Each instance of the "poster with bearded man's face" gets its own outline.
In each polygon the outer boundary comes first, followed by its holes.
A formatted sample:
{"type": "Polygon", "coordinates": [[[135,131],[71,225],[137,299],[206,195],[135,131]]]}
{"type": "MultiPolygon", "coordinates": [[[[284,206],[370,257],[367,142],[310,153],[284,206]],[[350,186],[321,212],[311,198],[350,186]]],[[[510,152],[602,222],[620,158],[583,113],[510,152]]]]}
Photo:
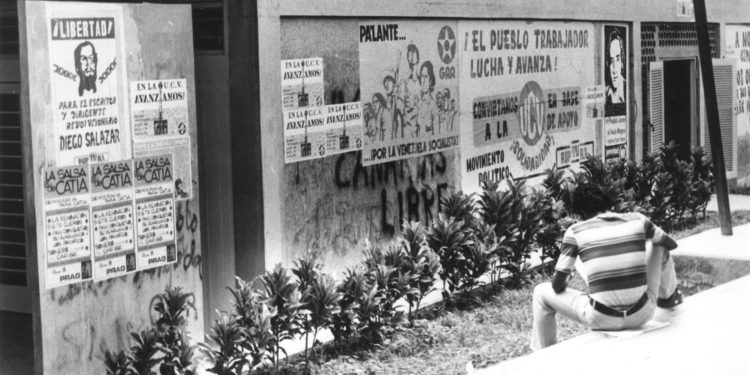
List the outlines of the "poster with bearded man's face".
{"type": "Polygon", "coordinates": [[[83,96],[84,90],[96,93],[97,63],[97,54],[94,46],[90,41],[85,41],[77,46],[74,52],[74,61],[76,70],[79,80],[78,92],[79,96],[83,96]]]}
{"type": "Polygon", "coordinates": [[[126,71],[124,53],[124,40],[121,8],[114,6],[88,8],[70,4],[61,5],[54,3],[47,5],[49,68],[52,101],[52,124],[54,128],[55,164],[60,166],[96,163],[127,159],[131,156],[129,118],[126,113],[127,106],[126,91],[126,71]]]}

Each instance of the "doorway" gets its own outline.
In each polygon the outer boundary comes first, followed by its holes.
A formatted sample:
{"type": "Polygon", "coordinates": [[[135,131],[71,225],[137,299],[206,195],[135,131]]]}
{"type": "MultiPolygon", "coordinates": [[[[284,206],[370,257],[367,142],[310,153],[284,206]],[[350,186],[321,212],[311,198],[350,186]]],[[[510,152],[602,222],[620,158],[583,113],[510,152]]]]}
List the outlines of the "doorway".
{"type": "Polygon", "coordinates": [[[696,62],[693,58],[689,60],[670,60],[664,61],[664,140],[667,145],[672,140],[679,146],[678,154],[681,159],[686,160],[690,158],[691,146],[698,145],[697,102],[696,62]]]}

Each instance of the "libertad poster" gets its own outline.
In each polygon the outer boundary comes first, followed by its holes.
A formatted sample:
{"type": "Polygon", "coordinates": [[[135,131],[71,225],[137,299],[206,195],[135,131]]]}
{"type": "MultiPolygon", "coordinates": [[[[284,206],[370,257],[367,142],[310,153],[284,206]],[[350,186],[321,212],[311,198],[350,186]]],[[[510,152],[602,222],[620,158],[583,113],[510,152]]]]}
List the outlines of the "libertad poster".
{"type": "Polygon", "coordinates": [[[369,165],[412,157],[458,147],[459,141],[458,106],[458,92],[457,23],[446,21],[411,21],[379,20],[359,24],[360,81],[363,105],[364,132],[363,165],[369,165]]]}
{"type": "Polygon", "coordinates": [[[46,9],[49,31],[49,50],[53,119],[52,127],[55,139],[54,156],[55,164],[59,166],[126,159],[130,157],[130,130],[128,125],[127,102],[124,95],[126,74],[123,41],[122,9],[109,7],[92,7],[88,5],[65,3],[49,3],[46,9]]]}
{"type": "Polygon", "coordinates": [[[595,128],[584,125],[582,107],[585,88],[595,85],[595,41],[593,24],[583,23],[461,21],[459,27],[461,97],[462,161],[462,186],[465,191],[478,191],[483,182],[494,182],[510,177],[517,178],[541,176],[545,170],[554,166],[567,167],[594,151],[595,128]]]}

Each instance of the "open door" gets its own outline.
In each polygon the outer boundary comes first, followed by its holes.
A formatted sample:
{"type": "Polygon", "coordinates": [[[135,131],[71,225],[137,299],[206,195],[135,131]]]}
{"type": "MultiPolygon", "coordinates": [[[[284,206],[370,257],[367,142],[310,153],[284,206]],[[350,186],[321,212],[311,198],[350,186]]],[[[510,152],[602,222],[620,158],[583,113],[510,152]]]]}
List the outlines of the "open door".
{"type": "Polygon", "coordinates": [[[664,78],[663,61],[650,62],[649,71],[649,86],[650,130],[649,153],[657,151],[664,143],[664,78]]]}

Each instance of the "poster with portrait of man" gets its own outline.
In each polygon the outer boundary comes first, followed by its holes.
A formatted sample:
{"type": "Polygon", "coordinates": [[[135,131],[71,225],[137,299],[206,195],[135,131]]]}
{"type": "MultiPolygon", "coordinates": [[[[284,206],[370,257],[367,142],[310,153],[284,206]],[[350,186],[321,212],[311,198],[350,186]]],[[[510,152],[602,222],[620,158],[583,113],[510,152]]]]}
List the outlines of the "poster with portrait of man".
{"type": "Polygon", "coordinates": [[[130,140],[129,119],[127,115],[127,98],[123,93],[127,88],[125,84],[126,74],[121,7],[103,4],[95,6],[69,3],[48,3],[46,9],[49,44],[49,63],[53,118],[50,133],[54,134],[54,158],[56,165],[71,165],[120,160],[130,158],[130,140]]]}
{"type": "Polygon", "coordinates": [[[627,103],[627,40],[626,42],[627,32],[626,27],[622,26],[618,26],[604,25],[604,78],[606,89],[605,117],[618,116],[622,116],[626,115],[627,103]]]}
{"type": "Polygon", "coordinates": [[[457,27],[457,22],[434,21],[374,20],[360,23],[358,30],[361,91],[364,133],[362,160],[364,165],[370,165],[433,153],[458,147],[459,143],[457,27]]]}
{"type": "Polygon", "coordinates": [[[613,162],[621,158],[627,158],[627,120],[628,102],[627,79],[628,75],[627,62],[628,51],[627,42],[627,28],[624,26],[604,25],[604,64],[605,102],[604,141],[603,139],[605,160],[613,162]]]}

